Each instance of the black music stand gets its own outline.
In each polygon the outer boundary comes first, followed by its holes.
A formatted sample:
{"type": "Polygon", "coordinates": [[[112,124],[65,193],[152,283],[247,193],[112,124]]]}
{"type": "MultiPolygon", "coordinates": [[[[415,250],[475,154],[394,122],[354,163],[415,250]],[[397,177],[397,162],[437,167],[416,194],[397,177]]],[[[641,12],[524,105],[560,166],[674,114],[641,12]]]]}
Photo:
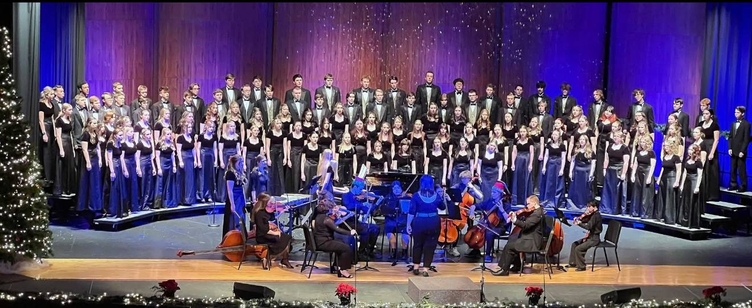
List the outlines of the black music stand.
{"type": "MultiPolygon", "coordinates": [[[[447,193],[450,198],[452,202],[447,202],[446,214],[442,215],[441,213],[439,216],[445,218],[452,220],[461,220],[461,213],[458,204],[462,202],[462,199],[464,190],[453,188],[447,189],[447,193]]],[[[443,261],[446,262],[447,256],[447,244],[454,244],[452,243],[447,243],[445,237],[445,243],[439,243],[443,245],[444,251],[443,261]]],[[[448,228],[448,224],[444,223],[443,230],[444,234],[447,234],[448,228]]],[[[460,239],[458,237],[457,241],[460,239]]]]}

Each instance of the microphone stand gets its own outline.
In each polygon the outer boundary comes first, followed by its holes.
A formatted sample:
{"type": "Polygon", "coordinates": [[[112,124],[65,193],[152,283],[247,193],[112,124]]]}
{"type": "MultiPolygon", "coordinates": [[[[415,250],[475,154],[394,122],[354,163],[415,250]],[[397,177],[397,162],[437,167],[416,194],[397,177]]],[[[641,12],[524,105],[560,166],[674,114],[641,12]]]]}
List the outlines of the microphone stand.
{"type": "Polygon", "coordinates": [[[213,194],[212,198],[211,217],[211,221],[208,225],[208,227],[219,227],[219,225],[216,221],[216,215],[217,209],[216,209],[218,193],[218,185],[219,179],[218,170],[216,167],[213,173],[214,177],[213,181],[215,185],[212,194],[213,194]]]}
{"type": "MultiPolygon", "coordinates": [[[[485,252],[481,252],[481,255],[482,263],[478,266],[472,269],[471,270],[471,271],[475,271],[480,270],[482,275],[484,271],[492,271],[492,270],[486,267],[485,256],[485,252]]],[[[493,230],[489,228],[484,224],[479,222],[477,225],[487,231],[491,232],[498,237],[502,236],[494,230],[493,230]]],[[[481,285],[483,282],[483,280],[481,280],[481,285]]]]}
{"type": "MultiPolygon", "coordinates": [[[[370,256],[371,255],[367,256],[365,257],[367,257],[365,261],[366,261],[364,266],[356,269],[355,272],[357,272],[363,270],[370,270],[378,272],[381,272],[377,269],[369,266],[370,256]]],[[[367,218],[368,219],[370,220],[370,214],[373,209],[372,209],[375,204],[371,204],[368,209],[368,212],[364,214],[367,218]]],[[[370,192],[367,192],[366,197],[366,202],[371,202],[368,200],[370,192]]],[[[356,216],[355,222],[355,226],[357,229],[358,220],[356,216]]],[[[356,238],[356,240],[360,241],[360,234],[358,234],[356,238]]],[[[368,227],[368,222],[367,220],[363,223],[366,224],[366,231],[368,227]]],[[[369,248],[368,250],[368,246],[365,250],[365,251],[368,255],[369,248]]],[[[383,200],[383,196],[382,198],[381,196],[379,200],[383,200]]],[[[373,201],[379,203],[381,202],[379,201],[373,201]]],[[[372,244],[368,243],[369,247],[372,244]]],[[[356,253],[357,255],[357,250],[356,253]]]]}

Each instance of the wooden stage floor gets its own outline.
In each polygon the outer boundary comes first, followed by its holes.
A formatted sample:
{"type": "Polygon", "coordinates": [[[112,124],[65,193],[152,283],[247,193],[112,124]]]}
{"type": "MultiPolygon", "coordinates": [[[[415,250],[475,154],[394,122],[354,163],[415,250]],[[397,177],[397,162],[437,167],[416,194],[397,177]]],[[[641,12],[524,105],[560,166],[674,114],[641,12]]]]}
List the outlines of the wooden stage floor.
{"type": "MultiPolygon", "coordinates": [[[[181,280],[206,281],[224,281],[237,280],[267,282],[344,282],[353,279],[341,279],[327,272],[328,260],[320,261],[316,263],[322,269],[314,269],[310,281],[306,277],[307,273],[300,273],[300,268],[285,269],[275,266],[269,271],[262,270],[258,262],[250,261],[237,270],[238,263],[218,260],[189,259],[48,259],[49,267],[25,272],[24,275],[32,278],[46,280],[59,279],[125,281],[172,279],[181,280]]],[[[752,267],[675,266],[671,265],[621,265],[620,272],[614,263],[609,267],[596,264],[595,271],[576,272],[571,270],[567,272],[554,270],[553,278],[546,282],[552,284],[660,286],[706,286],[713,285],[746,287],[752,285],[752,267]]],[[[391,263],[374,262],[369,264],[381,271],[357,271],[356,276],[358,282],[405,283],[414,275],[408,272],[404,262],[391,267],[391,263]]],[[[480,281],[481,275],[480,271],[470,271],[478,264],[466,263],[436,263],[438,273],[431,273],[432,277],[465,276],[476,282],[480,281]]],[[[487,283],[507,284],[540,283],[542,265],[536,263],[534,272],[520,276],[513,273],[506,277],[493,276],[487,271],[484,276],[487,283]]],[[[488,267],[496,267],[493,263],[488,267]]]]}

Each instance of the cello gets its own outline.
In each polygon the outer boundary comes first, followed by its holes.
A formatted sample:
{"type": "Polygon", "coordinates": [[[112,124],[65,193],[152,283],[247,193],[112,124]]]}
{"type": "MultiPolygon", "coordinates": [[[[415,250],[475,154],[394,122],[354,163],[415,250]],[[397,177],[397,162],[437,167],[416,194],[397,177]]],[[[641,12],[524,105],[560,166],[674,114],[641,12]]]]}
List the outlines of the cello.
{"type": "MultiPolygon", "coordinates": [[[[463,239],[470,249],[481,249],[485,244],[485,230],[489,228],[496,228],[500,224],[501,220],[496,212],[499,206],[500,202],[497,202],[492,209],[487,212],[483,212],[483,217],[479,219],[477,224],[468,230],[463,239]]],[[[475,216],[470,219],[476,220],[475,216]]]]}
{"type": "MultiPolygon", "coordinates": [[[[453,243],[459,239],[459,229],[462,229],[467,223],[467,214],[469,207],[475,203],[475,199],[469,192],[465,192],[462,198],[462,202],[459,204],[461,220],[455,220],[448,218],[442,217],[440,225],[439,243],[447,244],[448,243],[453,243]]],[[[448,206],[446,203],[446,199],[444,199],[444,203],[448,211],[448,206]]]]}

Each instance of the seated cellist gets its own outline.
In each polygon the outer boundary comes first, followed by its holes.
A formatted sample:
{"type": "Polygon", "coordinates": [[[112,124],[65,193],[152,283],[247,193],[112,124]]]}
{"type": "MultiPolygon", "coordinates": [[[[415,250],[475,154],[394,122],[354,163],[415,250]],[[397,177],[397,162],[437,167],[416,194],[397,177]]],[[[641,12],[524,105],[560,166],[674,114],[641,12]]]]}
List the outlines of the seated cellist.
{"type": "MultiPolygon", "coordinates": [[[[472,182],[472,171],[466,170],[460,173],[460,182],[451,188],[456,191],[461,191],[461,196],[468,192],[475,200],[475,204],[481,203],[484,198],[483,194],[479,187],[475,186],[472,182]]],[[[457,245],[458,241],[453,243],[450,251],[449,249],[449,253],[455,257],[460,255],[457,249],[457,245]]],[[[468,257],[480,257],[480,250],[475,249],[468,252],[468,257]]],[[[457,226],[461,230],[465,226],[457,226]]]]}
{"type": "Polygon", "coordinates": [[[494,242],[498,235],[502,235],[505,234],[511,224],[509,221],[507,213],[511,210],[510,204],[503,201],[503,199],[506,187],[502,182],[497,182],[494,186],[490,197],[485,199],[481,203],[471,206],[467,216],[472,217],[476,217],[476,211],[482,211],[485,234],[485,262],[492,262],[493,260],[492,252],[494,247],[494,242]],[[497,225],[493,225],[487,218],[494,212],[500,220],[497,225]]]}

